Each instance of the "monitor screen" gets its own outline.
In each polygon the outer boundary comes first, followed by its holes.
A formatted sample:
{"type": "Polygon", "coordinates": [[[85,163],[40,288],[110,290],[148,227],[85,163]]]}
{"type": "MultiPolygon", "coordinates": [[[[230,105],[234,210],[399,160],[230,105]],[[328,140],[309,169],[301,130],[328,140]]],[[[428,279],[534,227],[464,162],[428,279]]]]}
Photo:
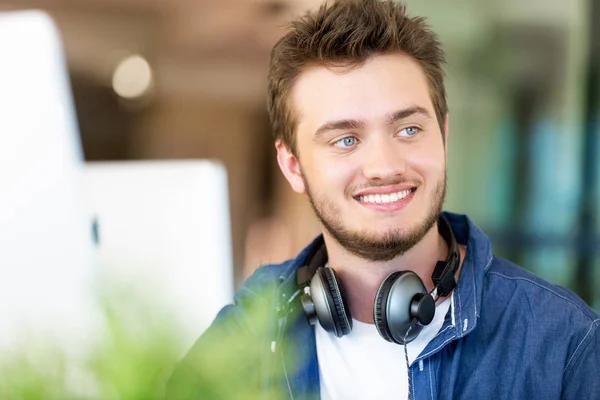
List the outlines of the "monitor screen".
{"type": "Polygon", "coordinates": [[[149,293],[160,300],[162,306],[171,310],[182,330],[182,349],[187,350],[215,317],[220,308],[233,300],[233,273],[227,174],[221,163],[205,160],[197,161],[178,161],[95,162],[86,164],[85,181],[95,228],[97,243],[95,250],[95,258],[98,268],[121,284],[130,285],[143,297],[149,293]]]}
{"type": "Polygon", "coordinates": [[[24,331],[46,337],[50,335],[71,342],[89,326],[89,305],[93,275],[92,256],[92,237],[82,178],[83,159],[69,82],[59,34],[53,22],[46,14],[36,11],[19,11],[0,14],[0,325],[0,345],[12,344],[24,331]]]}

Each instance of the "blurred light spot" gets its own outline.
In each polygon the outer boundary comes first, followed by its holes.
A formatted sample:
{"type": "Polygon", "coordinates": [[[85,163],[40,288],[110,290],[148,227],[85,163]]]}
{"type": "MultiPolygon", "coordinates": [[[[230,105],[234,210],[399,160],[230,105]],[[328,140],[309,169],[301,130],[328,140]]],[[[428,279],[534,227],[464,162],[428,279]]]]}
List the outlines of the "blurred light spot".
{"type": "Polygon", "coordinates": [[[152,71],[150,66],[146,59],[138,55],[132,55],[122,60],[116,68],[113,75],[112,83],[114,91],[121,97],[131,99],[140,97],[148,91],[152,82],[152,71]]]}

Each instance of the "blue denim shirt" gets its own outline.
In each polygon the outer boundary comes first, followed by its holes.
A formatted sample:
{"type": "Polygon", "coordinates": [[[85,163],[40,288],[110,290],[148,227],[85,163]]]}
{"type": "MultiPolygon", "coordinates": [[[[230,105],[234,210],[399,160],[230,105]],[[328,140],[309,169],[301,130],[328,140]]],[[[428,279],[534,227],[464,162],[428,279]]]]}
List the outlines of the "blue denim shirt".
{"type": "MultiPolygon", "coordinates": [[[[459,243],[468,247],[450,308],[440,331],[409,367],[412,399],[600,399],[600,317],[571,291],[550,284],[506,260],[493,256],[489,239],[468,217],[444,212],[459,243]]],[[[236,303],[222,310],[213,325],[226,318],[243,318],[245,298],[258,296],[263,287],[276,284],[278,299],[272,301],[273,312],[259,345],[264,348],[261,364],[257,370],[263,378],[260,383],[265,392],[274,387],[279,388],[290,399],[319,398],[319,371],[314,328],[308,322],[297,302],[296,269],[303,265],[311,249],[312,243],[296,259],[280,264],[259,268],[236,295],[236,303]],[[293,348],[295,354],[304,356],[300,367],[293,369],[283,347],[293,348]],[[281,372],[279,380],[267,378],[273,370],[281,372]]],[[[176,372],[171,380],[182,380],[183,373],[176,372]]],[[[182,370],[189,361],[189,356],[178,369],[182,370]]],[[[195,347],[201,346],[201,339],[195,347]]]]}

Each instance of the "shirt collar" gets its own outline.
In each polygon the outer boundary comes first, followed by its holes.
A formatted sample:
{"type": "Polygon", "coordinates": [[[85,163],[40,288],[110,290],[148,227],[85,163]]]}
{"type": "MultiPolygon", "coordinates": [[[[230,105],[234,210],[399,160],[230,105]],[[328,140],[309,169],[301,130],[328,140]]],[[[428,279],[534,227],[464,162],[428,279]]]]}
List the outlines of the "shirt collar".
{"type": "Polygon", "coordinates": [[[444,213],[449,221],[458,243],[467,247],[466,254],[453,296],[450,321],[454,326],[455,337],[459,338],[465,336],[475,328],[481,307],[483,279],[485,272],[490,265],[492,260],[491,242],[485,233],[466,216],[452,213],[444,213]]]}

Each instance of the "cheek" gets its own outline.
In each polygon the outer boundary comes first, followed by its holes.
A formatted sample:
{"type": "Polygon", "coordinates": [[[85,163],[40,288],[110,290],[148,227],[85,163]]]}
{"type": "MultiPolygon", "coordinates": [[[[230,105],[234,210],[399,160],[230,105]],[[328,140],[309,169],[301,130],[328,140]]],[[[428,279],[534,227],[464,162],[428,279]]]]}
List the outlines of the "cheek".
{"type": "Polygon", "coordinates": [[[315,188],[314,189],[323,192],[330,192],[333,190],[340,190],[345,191],[348,186],[353,182],[356,167],[349,158],[342,158],[330,157],[314,152],[315,156],[310,159],[305,172],[306,178],[315,188]]]}
{"type": "Polygon", "coordinates": [[[414,149],[414,151],[410,151],[406,156],[406,161],[415,171],[424,176],[436,176],[445,174],[446,165],[445,164],[445,154],[443,148],[432,151],[431,147],[427,148],[414,149]]]}

